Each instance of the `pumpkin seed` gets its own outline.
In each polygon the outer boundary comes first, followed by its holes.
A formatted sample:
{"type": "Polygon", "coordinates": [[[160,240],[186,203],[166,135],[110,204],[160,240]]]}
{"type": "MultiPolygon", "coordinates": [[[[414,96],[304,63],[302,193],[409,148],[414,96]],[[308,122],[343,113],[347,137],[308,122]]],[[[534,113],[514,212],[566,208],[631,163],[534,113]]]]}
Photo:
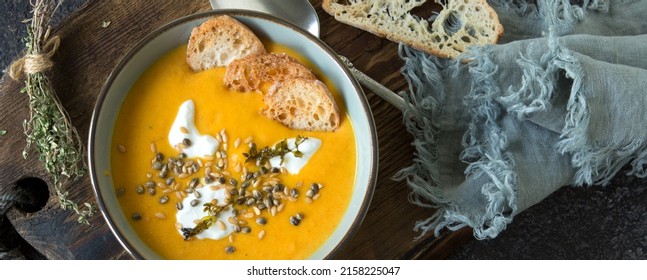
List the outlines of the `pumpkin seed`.
{"type": "Polygon", "coordinates": [[[117,196],[123,196],[125,193],[125,188],[121,187],[117,190],[117,196]]]}
{"type": "Polygon", "coordinates": [[[268,197],[264,200],[264,203],[267,208],[271,208],[273,206],[273,202],[272,198],[268,197]]]}
{"type": "Polygon", "coordinates": [[[319,193],[320,188],[319,184],[316,183],[312,183],[310,187],[310,188],[313,192],[315,194],[319,193]]]}
{"type": "Polygon", "coordinates": [[[253,198],[255,198],[257,200],[261,200],[262,198],[262,194],[257,190],[253,190],[252,193],[253,198]]]}
{"type": "Polygon", "coordinates": [[[195,188],[199,182],[199,179],[198,178],[194,178],[189,182],[188,187],[191,188],[195,188]]]}
{"type": "Polygon", "coordinates": [[[295,226],[298,226],[300,223],[302,221],[295,216],[291,216],[290,219],[290,223],[295,226]]]}

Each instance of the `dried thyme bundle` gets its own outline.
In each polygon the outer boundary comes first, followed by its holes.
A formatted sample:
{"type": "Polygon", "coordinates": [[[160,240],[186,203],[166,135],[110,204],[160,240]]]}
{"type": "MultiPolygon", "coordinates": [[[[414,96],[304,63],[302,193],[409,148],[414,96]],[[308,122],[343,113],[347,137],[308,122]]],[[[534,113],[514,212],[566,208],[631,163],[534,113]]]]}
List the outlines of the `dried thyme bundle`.
{"type": "Polygon", "coordinates": [[[58,48],[60,40],[57,36],[49,38],[51,17],[62,2],[51,0],[37,0],[32,2],[33,12],[33,18],[27,21],[26,54],[11,65],[9,73],[12,78],[16,80],[22,77],[26,77],[23,92],[28,94],[29,98],[30,118],[23,123],[27,143],[23,155],[26,159],[30,146],[36,150],[47,171],[51,176],[60,205],[64,210],[73,210],[78,216],[78,223],[89,224],[88,218],[96,212],[95,207],[89,203],[85,203],[83,209],[75,202],[68,198],[68,192],[62,189],[67,180],[80,178],[84,175],[86,168],[83,158],[84,150],[83,144],[75,128],[70,122],[70,118],[62,105],[44,72],[54,65],[50,59],[58,48]]]}

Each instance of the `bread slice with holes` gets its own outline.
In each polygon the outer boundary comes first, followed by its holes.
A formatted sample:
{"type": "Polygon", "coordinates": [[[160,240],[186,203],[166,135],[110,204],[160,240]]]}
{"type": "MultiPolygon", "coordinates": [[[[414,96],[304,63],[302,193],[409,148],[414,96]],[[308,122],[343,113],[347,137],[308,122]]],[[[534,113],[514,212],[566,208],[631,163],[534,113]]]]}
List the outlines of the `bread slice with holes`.
{"type": "Polygon", "coordinates": [[[232,17],[225,15],[221,15],[208,20],[193,29],[191,33],[187,48],[186,60],[191,69],[195,71],[200,71],[222,66],[226,66],[236,59],[266,52],[264,45],[258,37],[245,25],[232,17]]]}
{"type": "Polygon", "coordinates": [[[262,113],[268,117],[277,121],[293,129],[313,131],[333,131],[340,125],[340,115],[339,110],[333,97],[325,84],[319,80],[296,78],[276,83],[268,90],[263,99],[267,108],[263,109],[262,113]]]}
{"type": "Polygon", "coordinates": [[[235,60],[227,67],[224,79],[224,83],[227,88],[244,92],[258,90],[264,82],[270,84],[296,78],[311,79],[313,80],[317,78],[310,69],[300,63],[295,59],[285,54],[267,53],[262,53],[235,60]]]}
{"type": "MultiPolygon", "coordinates": [[[[503,28],[499,21],[498,16],[485,0],[447,0],[439,14],[431,21],[417,17],[411,14],[411,10],[424,4],[427,0],[382,0],[378,1],[370,0],[323,0],[322,8],[340,22],[356,27],[396,42],[402,43],[436,56],[448,58],[455,58],[472,45],[478,45],[495,44],[503,33],[503,28]]],[[[441,0],[435,0],[436,3],[441,4],[441,0]]]]}

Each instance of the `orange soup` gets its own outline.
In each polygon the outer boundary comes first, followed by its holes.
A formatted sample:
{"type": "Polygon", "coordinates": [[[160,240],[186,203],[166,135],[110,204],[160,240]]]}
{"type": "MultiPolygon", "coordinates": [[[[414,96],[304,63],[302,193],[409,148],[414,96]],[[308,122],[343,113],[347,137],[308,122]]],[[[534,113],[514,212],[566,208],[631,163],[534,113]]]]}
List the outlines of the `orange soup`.
{"type": "MultiPolygon", "coordinates": [[[[314,132],[293,130],[263,116],[260,111],[263,107],[262,92],[243,93],[228,90],[222,83],[225,67],[195,73],[185,63],[186,45],[167,53],[148,69],[133,86],[121,107],[113,134],[111,152],[111,174],[122,209],[140,238],[163,258],[170,259],[305,259],[315,252],[335,230],[350,202],[356,170],[356,148],[353,127],[334,85],[314,69],[319,79],[325,82],[337,100],[342,117],[339,128],[334,132],[314,132]],[[198,141],[188,137],[174,147],[169,135],[173,129],[188,134],[187,126],[175,127],[181,111],[189,102],[193,106],[188,118],[198,133],[216,143],[214,152],[190,156],[183,152],[188,148],[198,146],[198,141]],[[300,145],[287,146],[278,144],[289,139],[296,143],[320,139],[320,144],[316,152],[303,156],[309,159],[296,174],[283,167],[275,166],[260,155],[264,152],[279,154],[279,164],[284,164],[282,156],[298,157],[300,145]],[[216,237],[199,237],[215,231],[216,237]],[[208,195],[219,192],[219,197],[208,195]]],[[[268,51],[289,54],[309,66],[308,62],[287,48],[267,43],[268,51]]]]}

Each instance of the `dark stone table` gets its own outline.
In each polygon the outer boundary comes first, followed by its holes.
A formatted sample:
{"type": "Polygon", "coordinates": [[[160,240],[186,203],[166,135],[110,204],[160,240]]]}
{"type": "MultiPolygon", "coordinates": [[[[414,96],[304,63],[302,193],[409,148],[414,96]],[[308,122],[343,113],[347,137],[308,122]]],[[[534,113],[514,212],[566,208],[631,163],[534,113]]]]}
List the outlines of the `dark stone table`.
{"type": "MultiPolygon", "coordinates": [[[[515,217],[513,222],[497,239],[482,241],[470,241],[451,255],[449,259],[647,259],[647,180],[624,176],[620,174],[608,186],[574,187],[564,187],[533,207],[515,217]]],[[[29,1],[8,0],[0,2],[0,10],[2,14],[0,18],[0,67],[4,69],[19,55],[24,45],[21,40],[25,33],[24,26],[20,21],[30,17],[29,1]]],[[[67,0],[55,16],[55,23],[85,3],[88,0],[67,0]]],[[[0,238],[5,247],[18,246],[27,246],[14,238],[0,238]]],[[[38,258],[38,253],[27,257],[38,258]]]]}

